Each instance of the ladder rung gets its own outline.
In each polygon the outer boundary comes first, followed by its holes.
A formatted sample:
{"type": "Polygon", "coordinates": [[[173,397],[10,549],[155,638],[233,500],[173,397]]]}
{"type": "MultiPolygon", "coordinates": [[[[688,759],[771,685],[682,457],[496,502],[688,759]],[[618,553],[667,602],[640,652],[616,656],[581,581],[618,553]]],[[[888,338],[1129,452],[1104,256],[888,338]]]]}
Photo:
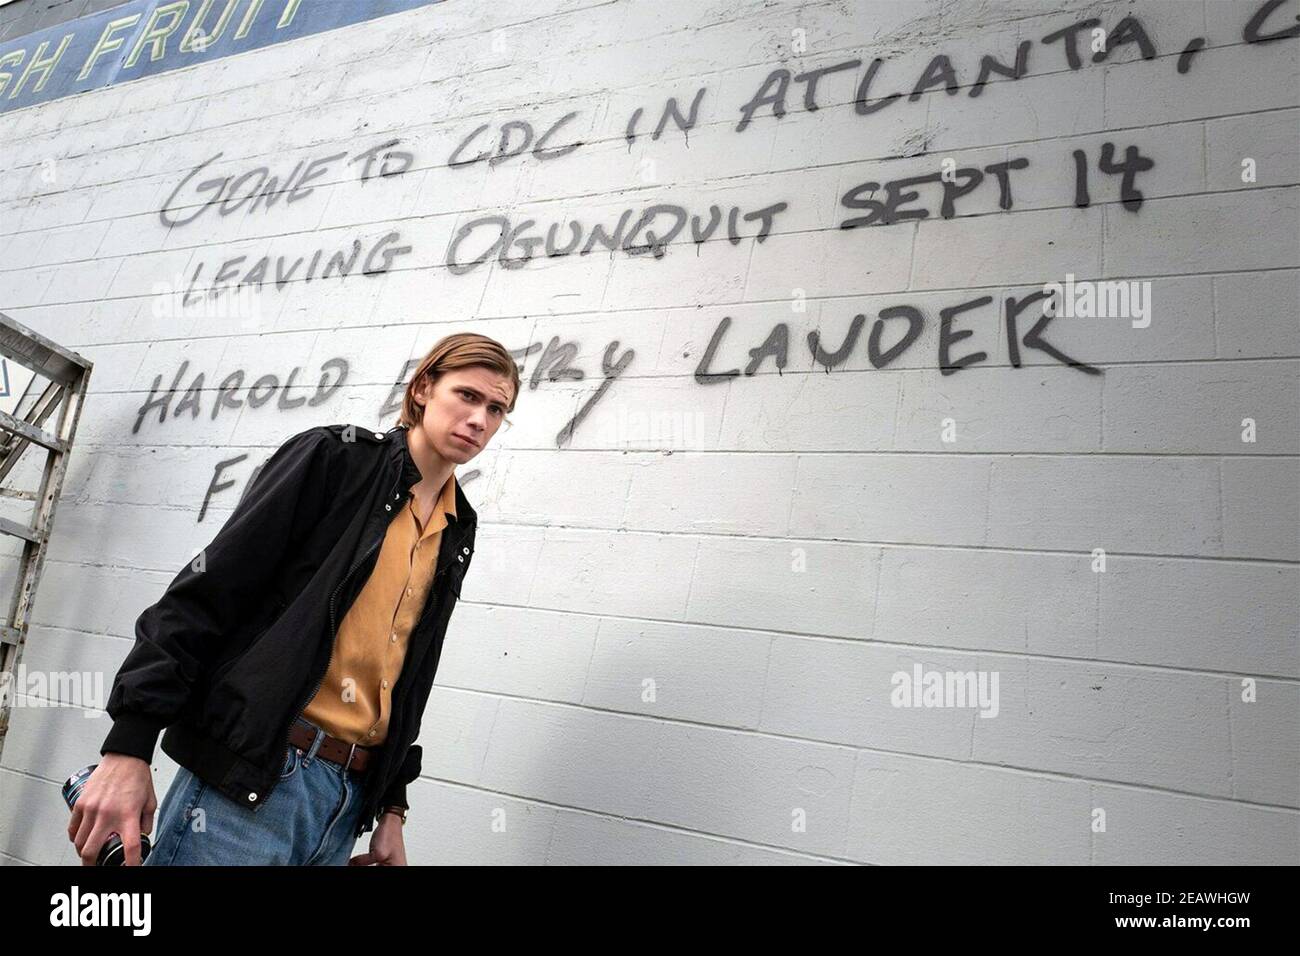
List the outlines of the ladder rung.
{"type": "Polygon", "coordinates": [[[22,538],[34,543],[39,541],[40,533],[32,527],[4,518],[0,518],[0,533],[22,538]]]}
{"type": "Polygon", "coordinates": [[[53,434],[32,425],[6,412],[0,411],[0,429],[9,431],[53,451],[64,452],[68,449],[65,443],[53,434]]]}

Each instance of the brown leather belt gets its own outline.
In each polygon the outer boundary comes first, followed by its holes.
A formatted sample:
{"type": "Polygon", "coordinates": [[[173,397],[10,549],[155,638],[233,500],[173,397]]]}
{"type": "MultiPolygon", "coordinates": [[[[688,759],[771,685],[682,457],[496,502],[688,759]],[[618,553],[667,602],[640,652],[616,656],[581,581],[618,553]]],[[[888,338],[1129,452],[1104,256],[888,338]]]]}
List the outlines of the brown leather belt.
{"type": "MultiPolygon", "coordinates": [[[[322,739],[315,756],[324,758],[354,772],[364,773],[371,759],[381,749],[377,747],[368,747],[350,743],[336,737],[326,734],[322,739]]],[[[309,751],[319,728],[301,718],[297,718],[291,728],[289,743],[305,752],[309,751]]]]}

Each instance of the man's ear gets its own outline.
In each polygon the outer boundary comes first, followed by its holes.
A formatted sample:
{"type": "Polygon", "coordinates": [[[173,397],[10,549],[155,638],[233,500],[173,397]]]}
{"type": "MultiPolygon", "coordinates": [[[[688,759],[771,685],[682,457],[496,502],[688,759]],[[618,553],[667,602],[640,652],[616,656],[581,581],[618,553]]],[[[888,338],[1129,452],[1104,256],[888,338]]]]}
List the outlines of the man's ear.
{"type": "Polygon", "coordinates": [[[423,405],[428,401],[432,388],[432,383],[428,377],[424,376],[415,386],[412,393],[421,400],[418,402],[423,412],[423,405]]]}

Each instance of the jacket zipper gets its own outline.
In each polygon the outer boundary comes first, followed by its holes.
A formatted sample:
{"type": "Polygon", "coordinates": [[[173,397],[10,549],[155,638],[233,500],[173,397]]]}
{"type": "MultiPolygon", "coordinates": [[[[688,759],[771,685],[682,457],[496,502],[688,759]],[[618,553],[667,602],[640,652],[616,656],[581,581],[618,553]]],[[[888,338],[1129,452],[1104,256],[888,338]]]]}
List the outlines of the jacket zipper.
{"type": "MultiPolygon", "coordinates": [[[[295,715],[291,720],[286,731],[284,745],[286,749],[290,744],[293,728],[298,719],[320,688],[333,660],[337,625],[335,618],[335,600],[340,589],[348,582],[355,571],[373,552],[384,538],[384,534],[381,528],[381,533],[363,555],[355,562],[332,592],[329,603],[331,628],[330,635],[331,650],[327,665],[318,678],[313,689],[301,702],[295,715]]],[[[253,811],[260,810],[278,784],[278,779],[272,782],[265,794],[265,798],[253,811]]],[[[396,481],[393,486],[394,492],[397,486],[396,481]]]]}

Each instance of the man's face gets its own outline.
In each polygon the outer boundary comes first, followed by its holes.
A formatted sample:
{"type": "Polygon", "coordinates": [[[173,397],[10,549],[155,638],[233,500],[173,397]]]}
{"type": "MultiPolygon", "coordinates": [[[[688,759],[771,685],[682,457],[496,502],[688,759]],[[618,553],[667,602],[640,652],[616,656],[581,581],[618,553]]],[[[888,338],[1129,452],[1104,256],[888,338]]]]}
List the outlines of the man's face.
{"type": "Polygon", "coordinates": [[[469,461],[484,449],[500,427],[510,400],[512,384],[504,375],[483,367],[470,367],[446,372],[432,386],[427,378],[417,386],[415,394],[424,404],[423,420],[419,426],[431,447],[444,459],[459,464],[469,461]]]}

